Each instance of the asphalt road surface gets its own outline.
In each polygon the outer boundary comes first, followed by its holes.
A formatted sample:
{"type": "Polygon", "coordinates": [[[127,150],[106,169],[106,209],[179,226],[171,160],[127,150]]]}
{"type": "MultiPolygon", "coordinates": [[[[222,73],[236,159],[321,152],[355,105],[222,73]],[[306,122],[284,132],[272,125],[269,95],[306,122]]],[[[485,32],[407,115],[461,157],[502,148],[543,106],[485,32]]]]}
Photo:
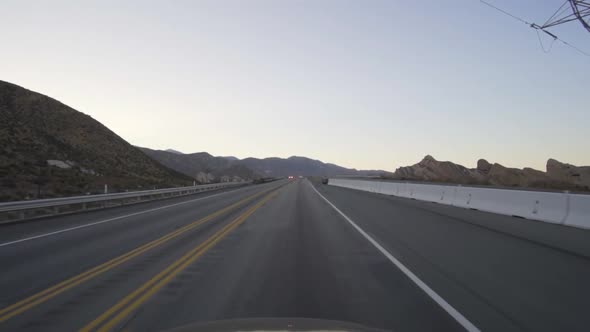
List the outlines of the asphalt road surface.
{"type": "Polygon", "coordinates": [[[265,317],[300,317],[344,321],[392,331],[586,331],[590,329],[590,232],[567,227],[323,185],[303,179],[226,190],[10,225],[0,225],[0,331],[84,331],[105,330],[162,331],[192,323],[240,318],[265,317]]]}

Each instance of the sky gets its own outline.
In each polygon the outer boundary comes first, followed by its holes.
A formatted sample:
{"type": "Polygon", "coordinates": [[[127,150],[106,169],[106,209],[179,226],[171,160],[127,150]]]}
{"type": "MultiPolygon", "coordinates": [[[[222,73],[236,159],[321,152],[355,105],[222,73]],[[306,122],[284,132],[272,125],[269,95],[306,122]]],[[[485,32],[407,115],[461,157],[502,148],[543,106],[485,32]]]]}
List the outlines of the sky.
{"type": "MultiPolygon", "coordinates": [[[[98,120],[132,144],[157,149],[172,148],[186,153],[206,151],[214,155],[245,157],[275,157],[304,156],[353,168],[391,170],[418,162],[427,154],[474,168],[479,158],[513,167],[532,167],[543,171],[548,157],[577,165],[590,165],[590,111],[588,88],[590,58],[558,42],[545,54],[533,29],[475,0],[373,1],[290,1],[284,0],[262,1],[51,1],[3,0],[0,4],[0,59],[0,79],[48,95],[98,120]]],[[[560,0],[488,0],[495,5],[530,22],[544,23],[564,1],[560,0]]],[[[590,53],[590,35],[577,21],[550,30],[566,41],[590,53]]],[[[546,49],[552,40],[541,36],[546,49]]]]}

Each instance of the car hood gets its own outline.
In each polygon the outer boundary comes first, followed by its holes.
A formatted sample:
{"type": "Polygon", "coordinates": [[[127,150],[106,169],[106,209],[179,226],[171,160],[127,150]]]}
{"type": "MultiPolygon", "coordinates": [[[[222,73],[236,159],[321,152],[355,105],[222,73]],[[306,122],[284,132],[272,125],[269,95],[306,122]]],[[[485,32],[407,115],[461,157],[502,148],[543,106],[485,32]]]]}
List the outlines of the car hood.
{"type": "Polygon", "coordinates": [[[331,320],[314,319],[306,318],[249,318],[247,319],[236,319],[202,322],[187,325],[168,330],[165,332],[234,332],[238,331],[243,332],[276,332],[280,331],[333,332],[386,332],[386,330],[371,328],[354,323],[331,320]]]}

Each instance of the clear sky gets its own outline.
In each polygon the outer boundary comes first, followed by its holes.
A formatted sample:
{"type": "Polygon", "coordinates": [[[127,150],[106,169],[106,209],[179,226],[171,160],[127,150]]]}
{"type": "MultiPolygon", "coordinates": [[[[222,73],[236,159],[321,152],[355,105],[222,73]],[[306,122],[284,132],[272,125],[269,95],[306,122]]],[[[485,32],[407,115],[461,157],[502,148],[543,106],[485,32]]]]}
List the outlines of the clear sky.
{"type": "MultiPolygon", "coordinates": [[[[419,161],[426,154],[474,167],[478,158],[515,167],[531,166],[543,170],[548,157],[579,165],[590,165],[590,120],[589,89],[590,59],[556,42],[549,54],[542,53],[534,30],[474,0],[430,1],[254,1],[5,1],[0,2],[0,58],[0,78],[52,97],[100,121],[132,144],[159,149],[173,148],[185,152],[207,151],[215,155],[234,155],[240,158],[301,155],[354,168],[390,170],[419,161]]],[[[542,23],[562,4],[563,0],[489,0],[495,4],[530,21],[542,23]]],[[[577,21],[553,30],[567,41],[590,52],[590,36],[577,21]]]]}

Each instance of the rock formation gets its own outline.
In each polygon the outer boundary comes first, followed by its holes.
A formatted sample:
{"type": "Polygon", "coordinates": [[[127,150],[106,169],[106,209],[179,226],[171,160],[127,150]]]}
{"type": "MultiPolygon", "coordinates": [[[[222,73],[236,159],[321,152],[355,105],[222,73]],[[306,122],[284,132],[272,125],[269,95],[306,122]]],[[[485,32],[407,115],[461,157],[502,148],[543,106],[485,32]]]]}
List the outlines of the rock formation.
{"type": "Polygon", "coordinates": [[[509,168],[497,163],[492,164],[484,159],[478,160],[476,169],[472,169],[447,161],[439,161],[427,154],[418,164],[398,168],[391,178],[401,180],[438,182],[460,184],[491,185],[505,187],[524,187],[550,189],[585,191],[590,190],[590,166],[579,167],[557,161],[550,158],[547,163],[547,172],[541,171],[529,168],[520,169],[516,168],[509,168]]]}

